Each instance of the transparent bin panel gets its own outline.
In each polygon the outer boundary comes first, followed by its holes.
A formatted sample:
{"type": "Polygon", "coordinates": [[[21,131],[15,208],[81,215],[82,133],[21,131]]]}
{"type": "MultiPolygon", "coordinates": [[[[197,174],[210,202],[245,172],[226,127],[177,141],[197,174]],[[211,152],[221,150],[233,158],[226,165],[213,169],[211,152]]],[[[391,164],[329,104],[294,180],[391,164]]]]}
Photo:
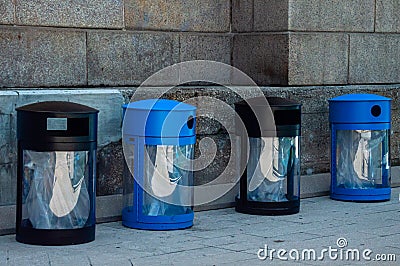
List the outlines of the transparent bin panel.
{"type": "Polygon", "coordinates": [[[337,130],[336,135],[336,186],[346,188],[356,189],[380,187],[390,187],[388,178],[383,179],[384,176],[390,176],[389,148],[389,130],[337,130]]]}
{"type": "Polygon", "coordinates": [[[94,178],[89,173],[89,165],[95,162],[95,151],[92,155],[89,151],[62,151],[38,152],[30,150],[23,150],[23,156],[22,205],[22,227],[27,227],[39,229],[69,229],[82,228],[86,226],[90,226],[94,224],[94,218],[89,219],[91,202],[89,191],[89,179],[94,178]]]}
{"type": "Polygon", "coordinates": [[[247,165],[248,201],[271,202],[282,202],[290,200],[297,200],[299,197],[300,167],[299,152],[299,137],[271,137],[249,138],[250,149],[249,152],[249,160],[247,165]]]}
{"type": "Polygon", "coordinates": [[[132,143],[127,143],[123,141],[124,159],[123,180],[123,206],[124,208],[128,208],[128,211],[133,211],[134,197],[134,172],[135,164],[134,166],[135,152],[135,145],[132,143]]]}
{"type": "Polygon", "coordinates": [[[143,196],[143,214],[150,216],[169,216],[185,214],[192,212],[193,200],[193,177],[192,164],[194,145],[175,146],[169,145],[145,145],[145,151],[147,154],[144,161],[144,184],[146,192],[143,196]],[[191,203],[189,207],[187,203],[191,203]]]}

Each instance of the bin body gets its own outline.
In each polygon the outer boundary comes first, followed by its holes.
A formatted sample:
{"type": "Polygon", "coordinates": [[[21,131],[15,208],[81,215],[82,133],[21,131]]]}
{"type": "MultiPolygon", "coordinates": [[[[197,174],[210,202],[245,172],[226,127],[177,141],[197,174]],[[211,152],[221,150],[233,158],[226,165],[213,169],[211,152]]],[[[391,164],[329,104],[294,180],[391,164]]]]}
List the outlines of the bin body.
{"type": "Polygon", "coordinates": [[[391,192],[390,183],[390,139],[391,117],[391,100],[385,97],[369,94],[350,94],[333,98],[329,100],[329,116],[331,132],[331,199],[350,201],[378,201],[389,200],[391,192]]]}
{"type": "Polygon", "coordinates": [[[192,160],[194,156],[194,147],[196,139],[195,130],[195,107],[187,104],[171,100],[157,99],[159,100],[145,100],[131,103],[124,106],[123,140],[125,160],[123,195],[123,202],[122,225],[132,228],[154,230],[167,230],[187,228],[193,225],[193,173],[192,160]]]}
{"type": "Polygon", "coordinates": [[[236,125],[240,151],[238,166],[244,169],[240,179],[240,188],[239,195],[236,200],[236,210],[243,213],[267,215],[291,214],[299,212],[300,200],[300,141],[301,107],[298,103],[282,98],[270,97],[266,98],[254,98],[234,104],[239,119],[243,121],[244,127],[237,126],[242,122],[237,120],[236,125]]]}
{"type": "Polygon", "coordinates": [[[16,240],[20,242],[31,244],[46,245],[62,245],[86,243],[95,240],[95,180],[97,136],[97,110],[83,105],[67,102],[43,102],[28,105],[17,108],[17,128],[18,150],[16,240]]]}

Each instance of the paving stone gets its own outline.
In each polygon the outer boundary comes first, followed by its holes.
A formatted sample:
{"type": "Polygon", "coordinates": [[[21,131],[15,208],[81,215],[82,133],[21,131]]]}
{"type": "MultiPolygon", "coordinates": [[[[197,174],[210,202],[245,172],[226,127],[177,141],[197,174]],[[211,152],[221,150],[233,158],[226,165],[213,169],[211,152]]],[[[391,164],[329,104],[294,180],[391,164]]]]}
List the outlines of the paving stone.
{"type": "MultiPolygon", "coordinates": [[[[400,229],[393,225],[387,225],[386,227],[386,223],[382,223],[380,227],[368,228],[368,224],[363,226],[359,225],[360,227],[359,232],[366,234],[370,234],[375,236],[378,237],[386,237],[390,236],[399,237],[400,235],[400,229]]],[[[381,218],[382,217],[388,217],[396,218],[400,216],[400,215],[394,216],[396,215],[390,215],[390,212],[386,215],[382,214],[381,218]]],[[[393,211],[394,214],[399,212],[397,211],[393,211]]]]}
{"type": "Polygon", "coordinates": [[[47,256],[49,255],[44,252],[36,252],[35,254],[31,253],[30,255],[25,256],[15,257],[10,254],[10,258],[7,262],[7,265],[36,265],[34,266],[46,265],[50,264],[49,257],[47,256]]]}
{"type": "Polygon", "coordinates": [[[52,265],[72,265],[79,266],[90,265],[90,262],[87,256],[87,254],[86,250],[82,250],[80,251],[76,251],[72,252],[71,251],[69,255],[67,252],[59,252],[61,251],[55,252],[50,252],[47,254],[49,259],[49,264],[52,265]]]}
{"type": "MultiPolygon", "coordinates": [[[[355,262],[340,259],[330,260],[328,256],[323,260],[281,261],[276,256],[274,260],[258,260],[257,255],[258,250],[266,245],[271,249],[284,249],[288,251],[295,249],[300,251],[314,249],[318,254],[326,247],[338,248],[337,239],[343,236],[347,242],[346,248],[359,250],[370,249],[376,254],[394,254],[400,257],[400,248],[397,246],[400,232],[396,226],[399,218],[398,202],[383,202],[375,204],[334,201],[325,196],[302,200],[302,213],[286,216],[269,216],[247,215],[235,212],[233,208],[201,212],[196,212],[196,225],[189,229],[163,232],[129,229],[122,226],[120,222],[101,224],[97,225],[96,240],[87,244],[55,247],[24,245],[15,241],[15,235],[0,236],[0,263],[7,265],[18,265],[22,263],[32,265],[61,265],[69,262],[78,265],[107,265],[117,263],[123,265],[143,265],[148,264],[177,265],[218,265],[222,264],[237,265],[249,264],[254,265],[264,265],[268,263],[275,265],[286,265],[290,263],[295,265],[351,265],[355,262]],[[397,213],[389,219],[382,219],[383,213],[378,213],[380,206],[383,211],[397,213]]],[[[371,262],[359,261],[367,265],[378,265],[371,262]]],[[[400,188],[393,188],[393,193],[399,194],[400,188]]],[[[388,265],[396,265],[387,261],[388,265]]]]}
{"type": "Polygon", "coordinates": [[[8,258],[8,251],[6,250],[0,250],[0,262],[2,265],[6,265],[8,258]]]}
{"type": "Polygon", "coordinates": [[[367,238],[368,242],[366,245],[370,245],[376,248],[375,253],[395,253],[399,255],[400,250],[397,243],[400,236],[399,234],[391,234],[393,235],[379,236],[375,235],[368,239],[367,238]]]}
{"type": "Polygon", "coordinates": [[[68,0],[64,1],[46,0],[28,1],[30,0],[21,0],[16,2],[16,16],[17,24],[22,25],[48,26],[71,27],[96,28],[123,28],[123,1],[119,0],[102,0],[82,1],[68,0]]]}
{"type": "MultiPolygon", "coordinates": [[[[268,263],[270,263],[276,265],[288,265],[288,262],[286,261],[281,261],[277,259],[273,260],[273,262],[272,263],[268,261],[256,259],[253,258],[253,259],[242,260],[238,261],[238,265],[264,265],[268,263]]],[[[296,265],[300,265],[300,262],[290,262],[291,264],[296,265]]],[[[312,264],[307,264],[306,262],[302,261],[301,264],[304,265],[310,265],[312,264]]],[[[229,263],[225,264],[226,265],[229,263]]]]}
{"type": "Polygon", "coordinates": [[[228,32],[230,29],[230,0],[208,0],[184,1],[174,0],[166,2],[161,0],[148,1],[142,0],[127,0],[125,3],[125,21],[128,28],[138,29],[155,30],[191,31],[204,32],[228,32]]]}
{"type": "Polygon", "coordinates": [[[0,32],[0,63],[2,67],[0,70],[0,87],[68,86],[73,86],[84,85],[87,83],[86,76],[86,54],[85,33],[80,31],[47,30],[30,28],[16,28],[10,29],[6,28],[0,32]]]}
{"type": "MultiPolygon", "coordinates": [[[[370,242],[365,240],[365,239],[394,236],[397,235],[398,237],[398,232],[392,230],[392,228],[396,226],[393,221],[387,222],[383,224],[375,223],[372,221],[368,223],[358,223],[363,220],[367,221],[368,217],[366,216],[361,219],[357,219],[349,220],[345,223],[340,223],[340,221],[336,220],[335,221],[336,226],[327,227],[323,229],[326,236],[330,235],[338,237],[345,237],[349,241],[359,241],[360,237],[356,235],[363,236],[364,241],[357,244],[361,244],[366,245],[370,242]]],[[[381,222],[382,220],[381,216],[380,218],[381,222]]]]}
{"type": "Polygon", "coordinates": [[[224,243],[223,246],[226,250],[229,250],[239,252],[245,252],[249,254],[253,254],[257,255],[257,251],[270,241],[272,240],[264,237],[251,235],[243,234],[239,236],[239,241],[237,241],[233,243],[224,243]]]}
{"type": "MultiPolygon", "coordinates": [[[[161,255],[156,257],[156,260],[161,262],[165,265],[211,265],[218,261],[229,262],[233,263],[238,259],[249,258],[250,260],[254,256],[244,253],[228,251],[221,249],[217,249],[210,247],[205,248],[177,253],[173,253],[161,255]]],[[[154,263],[155,257],[149,257],[147,258],[142,258],[141,263],[145,264],[149,264],[154,263]]]]}
{"type": "Polygon", "coordinates": [[[127,266],[136,265],[129,259],[125,259],[127,258],[122,259],[115,257],[93,256],[95,257],[89,257],[90,265],[94,265],[92,266],[99,265],[112,265],[110,264],[116,265],[127,266]]]}

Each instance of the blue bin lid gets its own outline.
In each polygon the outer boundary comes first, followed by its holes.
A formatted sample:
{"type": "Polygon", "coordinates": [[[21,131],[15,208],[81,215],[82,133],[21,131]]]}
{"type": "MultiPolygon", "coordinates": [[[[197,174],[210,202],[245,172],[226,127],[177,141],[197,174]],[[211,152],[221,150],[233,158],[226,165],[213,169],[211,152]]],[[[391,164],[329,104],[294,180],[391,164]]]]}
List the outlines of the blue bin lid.
{"type": "Polygon", "coordinates": [[[173,100],[161,99],[147,99],[123,105],[124,113],[123,134],[126,135],[153,137],[186,137],[195,136],[195,123],[196,107],[188,104],[173,100]]]}
{"type": "Polygon", "coordinates": [[[356,124],[363,123],[390,123],[391,119],[391,99],[386,97],[372,94],[348,94],[336,97],[329,100],[329,121],[332,123],[352,123],[356,124]]]}

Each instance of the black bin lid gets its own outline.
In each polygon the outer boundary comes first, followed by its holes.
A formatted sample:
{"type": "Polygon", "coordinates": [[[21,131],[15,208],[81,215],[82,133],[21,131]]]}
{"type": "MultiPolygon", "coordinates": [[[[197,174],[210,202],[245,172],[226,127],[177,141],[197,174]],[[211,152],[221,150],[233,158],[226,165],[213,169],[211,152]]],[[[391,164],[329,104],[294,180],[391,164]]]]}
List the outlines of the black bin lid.
{"type": "MultiPolygon", "coordinates": [[[[301,132],[301,104],[289,99],[277,97],[255,97],[235,103],[235,109],[245,126],[249,137],[288,136],[300,136],[301,132]],[[268,106],[266,103],[267,100],[268,106]]],[[[241,134],[239,129],[237,134],[241,134]]]]}
{"type": "Polygon", "coordinates": [[[52,142],[97,142],[97,116],[99,111],[93,108],[83,105],[71,102],[55,101],[49,101],[47,102],[40,102],[31,104],[16,108],[17,114],[17,139],[23,141],[31,141],[43,143],[52,142]]]}

